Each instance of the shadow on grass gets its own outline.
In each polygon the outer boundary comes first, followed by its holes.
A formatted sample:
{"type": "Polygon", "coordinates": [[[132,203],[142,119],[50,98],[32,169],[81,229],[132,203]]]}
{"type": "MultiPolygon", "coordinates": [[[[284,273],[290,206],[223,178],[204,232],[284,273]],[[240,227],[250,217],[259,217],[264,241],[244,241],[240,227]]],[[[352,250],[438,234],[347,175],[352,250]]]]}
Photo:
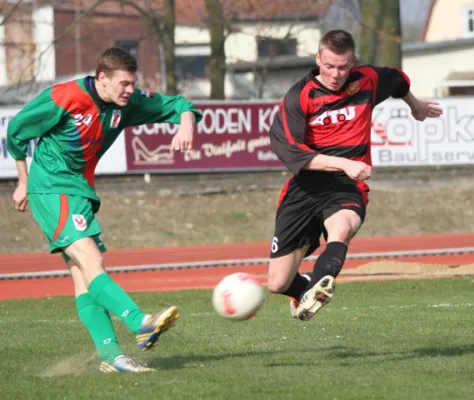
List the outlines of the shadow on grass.
{"type": "MultiPolygon", "coordinates": [[[[455,357],[474,354],[474,345],[464,345],[466,346],[430,347],[419,348],[407,351],[395,352],[373,351],[344,346],[333,346],[308,348],[297,350],[292,349],[275,351],[250,351],[233,353],[181,355],[155,358],[147,362],[149,366],[158,370],[177,370],[187,368],[198,368],[203,364],[226,360],[242,359],[256,357],[281,356],[295,360],[293,361],[278,361],[266,363],[262,367],[279,367],[315,365],[322,359],[335,361],[339,361],[341,366],[351,366],[363,364],[379,364],[416,359],[442,357],[455,357]],[[310,359],[303,357],[310,354],[310,359]]],[[[69,376],[94,375],[99,375],[98,364],[95,354],[86,356],[76,356],[65,359],[37,375],[42,378],[49,378],[69,376]]]]}
{"type": "Polygon", "coordinates": [[[234,353],[223,353],[211,355],[186,355],[152,359],[149,363],[150,366],[159,369],[169,370],[193,367],[197,367],[204,363],[230,359],[248,358],[252,357],[285,355],[285,358],[293,354],[295,361],[283,361],[264,364],[268,367],[313,365],[321,358],[328,360],[342,361],[342,365],[365,364],[376,364],[424,358],[445,357],[454,357],[474,354],[474,345],[466,345],[464,346],[436,347],[429,347],[419,348],[407,351],[395,352],[376,351],[360,349],[344,346],[339,346],[319,347],[303,349],[297,351],[293,350],[283,351],[261,351],[234,353]],[[314,363],[309,360],[301,357],[310,353],[314,354],[314,363]]]}
{"type": "Polygon", "coordinates": [[[150,367],[160,369],[169,370],[180,369],[190,367],[197,367],[204,363],[230,359],[235,359],[255,357],[276,355],[281,354],[290,354],[290,351],[247,351],[249,352],[231,353],[224,353],[209,355],[204,354],[200,355],[189,355],[175,356],[156,358],[148,361],[147,363],[150,367]]]}
{"type": "Polygon", "coordinates": [[[462,345],[460,346],[438,347],[425,347],[404,351],[385,352],[369,351],[351,348],[341,349],[337,349],[328,355],[328,359],[335,359],[348,361],[355,360],[359,363],[361,359],[365,359],[364,362],[373,363],[381,363],[393,361],[400,361],[424,358],[445,357],[455,357],[474,354],[474,345],[462,345]]]}

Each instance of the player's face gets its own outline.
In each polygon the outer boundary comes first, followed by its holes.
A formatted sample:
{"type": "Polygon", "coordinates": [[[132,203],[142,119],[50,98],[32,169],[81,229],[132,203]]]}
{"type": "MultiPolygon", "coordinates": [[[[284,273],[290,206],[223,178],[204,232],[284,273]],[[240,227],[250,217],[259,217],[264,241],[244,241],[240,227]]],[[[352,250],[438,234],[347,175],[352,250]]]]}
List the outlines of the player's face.
{"type": "Polygon", "coordinates": [[[320,74],[322,82],[330,91],[338,91],[345,83],[349,75],[351,69],[355,64],[355,57],[352,51],[350,50],[342,54],[337,54],[328,49],[321,49],[316,55],[316,62],[320,69],[320,74]]]}
{"type": "Polygon", "coordinates": [[[106,102],[112,102],[120,106],[125,106],[134,91],[137,78],[135,73],[120,70],[113,72],[113,75],[108,76],[104,73],[100,73],[98,78],[100,87],[101,97],[106,102]]]}

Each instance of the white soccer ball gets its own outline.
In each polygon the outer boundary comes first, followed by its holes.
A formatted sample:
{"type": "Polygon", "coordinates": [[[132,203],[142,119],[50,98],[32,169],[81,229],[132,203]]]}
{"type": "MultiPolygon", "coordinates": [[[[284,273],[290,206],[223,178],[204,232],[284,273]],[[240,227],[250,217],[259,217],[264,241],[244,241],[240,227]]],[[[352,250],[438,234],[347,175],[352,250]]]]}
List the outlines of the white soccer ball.
{"type": "Polygon", "coordinates": [[[223,278],[214,288],[212,300],[215,311],[221,316],[230,319],[238,321],[247,320],[253,317],[261,307],[264,301],[264,290],[261,284],[257,281],[255,277],[247,273],[234,273],[223,278]]]}

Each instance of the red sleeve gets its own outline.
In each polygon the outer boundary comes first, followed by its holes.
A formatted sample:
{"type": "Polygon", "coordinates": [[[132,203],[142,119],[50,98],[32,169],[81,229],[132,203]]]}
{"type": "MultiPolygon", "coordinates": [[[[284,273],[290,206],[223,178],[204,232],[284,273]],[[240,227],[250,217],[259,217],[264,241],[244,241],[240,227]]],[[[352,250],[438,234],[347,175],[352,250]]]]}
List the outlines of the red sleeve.
{"type": "Polygon", "coordinates": [[[307,123],[306,105],[308,100],[307,94],[304,90],[306,80],[302,80],[291,87],[280,104],[278,113],[276,114],[269,132],[273,150],[277,156],[290,171],[297,175],[309,161],[313,159],[317,152],[306,145],[305,142],[307,123]]]}

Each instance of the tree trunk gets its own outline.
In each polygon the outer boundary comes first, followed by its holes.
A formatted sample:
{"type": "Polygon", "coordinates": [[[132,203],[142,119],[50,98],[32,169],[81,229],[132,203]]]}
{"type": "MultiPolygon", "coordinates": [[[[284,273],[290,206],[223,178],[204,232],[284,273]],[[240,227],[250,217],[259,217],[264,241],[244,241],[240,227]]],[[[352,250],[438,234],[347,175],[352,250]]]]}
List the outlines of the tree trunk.
{"type": "Polygon", "coordinates": [[[380,37],[383,19],[384,8],[384,1],[378,0],[360,0],[361,23],[362,27],[360,46],[360,59],[363,64],[371,64],[373,65],[377,64],[378,58],[378,52],[380,41],[380,37]]]}
{"type": "Polygon", "coordinates": [[[163,43],[165,63],[166,83],[166,93],[169,95],[176,95],[178,91],[177,86],[176,66],[175,57],[175,0],[164,0],[164,17],[162,27],[161,38],[163,43]]]}
{"type": "Polygon", "coordinates": [[[209,70],[211,89],[210,97],[213,99],[225,99],[225,84],[226,62],[226,58],[224,45],[225,41],[224,22],[222,7],[220,0],[206,0],[206,7],[208,16],[211,47],[211,52],[209,70]]]}
{"type": "Polygon", "coordinates": [[[402,66],[401,37],[402,38],[400,15],[400,5],[399,0],[384,0],[385,5],[385,9],[383,21],[383,30],[384,34],[383,39],[383,48],[382,52],[384,65],[392,67],[401,68],[402,66]]]}

